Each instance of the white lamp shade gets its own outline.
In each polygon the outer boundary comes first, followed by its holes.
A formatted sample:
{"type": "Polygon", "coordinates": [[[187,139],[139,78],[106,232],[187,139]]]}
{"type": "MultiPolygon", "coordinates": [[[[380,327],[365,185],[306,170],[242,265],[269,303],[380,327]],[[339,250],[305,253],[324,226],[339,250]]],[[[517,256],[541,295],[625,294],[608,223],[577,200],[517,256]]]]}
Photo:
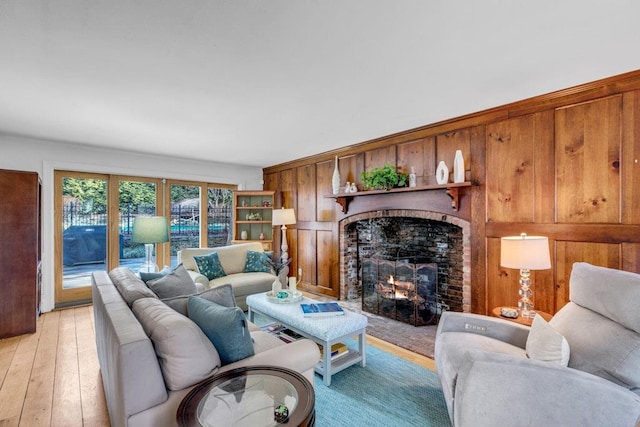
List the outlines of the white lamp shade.
{"type": "Polygon", "coordinates": [[[541,236],[532,236],[523,235],[519,236],[502,237],[501,241],[501,259],[500,263],[502,267],[517,269],[542,270],[551,268],[548,238],[541,236]]]}
{"type": "Polygon", "coordinates": [[[167,221],[163,216],[152,216],[150,217],[136,217],[133,224],[132,241],[135,243],[143,243],[147,244],[168,242],[169,240],[167,221]]]}
{"type": "Polygon", "coordinates": [[[296,219],[294,209],[287,209],[283,208],[281,209],[274,209],[272,213],[272,225],[276,226],[277,225],[290,225],[296,223],[296,219]]]}

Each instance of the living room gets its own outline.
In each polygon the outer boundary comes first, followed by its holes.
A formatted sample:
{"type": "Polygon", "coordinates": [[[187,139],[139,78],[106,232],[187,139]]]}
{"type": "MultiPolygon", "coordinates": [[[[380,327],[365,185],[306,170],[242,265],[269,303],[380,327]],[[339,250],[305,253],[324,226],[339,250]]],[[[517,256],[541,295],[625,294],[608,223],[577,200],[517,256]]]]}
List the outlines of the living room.
{"type": "MultiPolygon", "coordinates": [[[[569,301],[569,279],[574,261],[640,273],[640,234],[637,216],[640,175],[637,165],[640,100],[640,63],[632,55],[639,36],[630,17],[636,6],[628,2],[609,4],[536,5],[450,5],[437,12],[418,5],[386,8],[383,2],[363,15],[380,26],[389,18],[389,41],[378,36],[379,49],[367,48],[367,67],[388,68],[364,89],[372,93],[359,101],[346,97],[332,113],[324,99],[323,110],[304,110],[300,104],[320,96],[297,87],[299,97],[285,96],[293,110],[268,104],[264,98],[279,96],[275,92],[261,92],[254,81],[247,90],[254,96],[247,109],[229,121],[236,126],[262,129],[262,136],[238,133],[255,147],[237,144],[232,133],[200,138],[201,147],[187,146],[187,133],[174,133],[164,125],[160,111],[150,119],[168,136],[155,143],[143,133],[129,134],[109,123],[93,125],[93,116],[109,116],[107,107],[82,105],[68,111],[77,115],[55,118],[43,106],[80,102],[70,87],[83,91],[89,83],[73,73],[64,76],[69,80],[36,107],[19,94],[26,83],[19,80],[23,69],[0,71],[13,88],[2,95],[4,106],[15,105],[16,112],[34,108],[29,121],[6,108],[0,115],[1,168],[37,172],[42,183],[42,284],[40,306],[43,313],[55,309],[54,171],[62,170],[234,184],[240,190],[275,190],[278,195],[277,207],[295,207],[298,222],[287,231],[293,271],[305,271],[299,289],[325,297],[345,299],[349,290],[341,236],[355,216],[374,216],[380,210],[425,211],[468,226],[469,252],[465,261],[460,310],[488,316],[494,307],[514,305],[518,298],[518,272],[500,267],[500,237],[526,233],[549,237],[553,268],[533,273],[535,307],[553,315],[569,301]],[[356,194],[337,200],[330,189],[336,158],[342,181],[359,182],[361,172],[390,162],[406,172],[416,168],[419,190],[367,196],[361,185],[356,194]],[[425,43],[424,51],[414,50],[411,56],[434,55],[432,63],[423,59],[401,62],[390,53],[404,37],[435,37],[455,53],[438,60],[434,43],[425,43]],[[466,186],[455,190],[435,186],[438,161],[445,160],[451,167],[456,149],[464,153],[466,186]],[[441,23],[428,21],[438,32],[418,32],[429,12],[440,17],[441,23]],[[259,111],[282,111],[282,115],[268,114],[271,126],[252,115],[259,111]],[[438,70],[433,77],[399,69],[438,70]],[[576,141],[582,141],[586,154],[575,157],[576,141]],[[420,82],[431,78],[441,81],[439,89],[420,82]],[[299,129],[300,115],[316,117],[299,129]],[[524,19],[517,7],[523,7],[536,25],[524,19]],[[494,28],[495,32],[479,37],[481,28],[494,28]],[[524,31],[508,21],[515,14],[524,31]],[[454,47],[454,43],[471,43],[469,49],[454,47]],[[43,132],[31,124],[46,121],[43,132]],[[350,129],[345,122],[353,122],[363,127],[350,129]],[[609,23],[600,19],[605,13],[613,17],[609,23]],[[448,28],[445,22],[456,22],[456,29],[448,28]],[[380,84],[386,74],[390,85],[380,84]],[[448,71],[454,80],[443,80],[448,71]]],[[[23,56],[8,48],[15,33],[0,31],[1,48],[22,67],[37,66],[39,47],[23,56]]],[[[355,59],[325,71],[352,73],[359,65],[357,52],[348,50],[333,60],[355,59]]],[[[104,23],[92,13],[119,14],[114,10],[89,9],[81,24],[104,23]]],[[[149,104],[171,101],[184,82],[179,78],[163,100],[150,96],[149,104]]],[[[37,74],[29,83],[46,96],[46,80],[37,74]]],[[[202,115],[162,111],[186,122],[202,115]]],[[[341,16],[354,18],[363,6],[354,3],[341,16]]],[[[258,11],[273,19],[280,15],[261,4],[258,11]]],[[[43,35],[45,24],[22,17],[43,35]]],[[[329,40],[332,49],[348,40],[337,36],[329,40]]],[[[312,53],[293,50],[291,55],[306,58],[312,53]]],[[[19,17],[4,13],[0,23],[19,17]]],[[[342,21],[339,35],[349,34],[342,21]]],[[[246,24],[261,20],[257,12],[246,24]]],[[[163,51],[176,56],[177,46],[163,51]]],[[[199,9],[186,14],[193,20],[199,9]]],[[[204,114],[213,116],[220,111],[213,109],[204,114]]],[[[101,96],[106,87],[95,87],[101,96]]],[[[329,92],[336,100],[341,92],[329,92]]],[[[91,75],[90,66],[81,72],[91,75]]],[[[295,81],[290,70],[284,74],[295,81]]]]}

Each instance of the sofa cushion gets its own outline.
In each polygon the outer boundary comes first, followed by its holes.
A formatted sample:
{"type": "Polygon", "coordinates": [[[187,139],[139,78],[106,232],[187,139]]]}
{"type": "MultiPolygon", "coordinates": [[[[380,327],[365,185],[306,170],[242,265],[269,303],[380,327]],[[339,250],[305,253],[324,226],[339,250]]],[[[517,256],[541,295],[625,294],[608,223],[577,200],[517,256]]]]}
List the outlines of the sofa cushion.
{"type": "Polygon", "coordinates": [[[159,278],[154,279],[147,282],[147,286],[161,299],[169,298],[184,295],[188,295],[196,293],[197,291],[196,285],[191,277],[184,267],[180,264],[173,270],[169,273],[159,278]]]}
{"type": "Polygon", "coordinates": [[[269,350],[273,348],[279,347],[287,344],[275,335],[271,333],[262,330],[250,322],[250,328],[257,328],[257,330],[253,330],[251,333],[255,353],[258,354],[269,350]]]}
{"type": "Polygon", "coordinates": [[[210,286],[215,287],[227,283],[232,283],[234,289],[234,293],[236,297],[254,294],[271,290],[273,283],[277,276],[267,273],[239,273],[237,274],[231,274],[222,278],[215,279],[210,281],[210,286]]]}
{"type": "Polygon", "coordinates": [[[243,270],[244,273],[257,272],[261,272],[275,274],[272,266],[270,257],[264,252],[260,252],[249,250],[248,249],[245,266],[243,270]]]}
{"type": "Polygon", "coordinates": [[[180,390],[198,383],[213,374],[221,364],[219,355],[216,349],[198,326],[193,321],[177,312],[156,298],[143,298],[135,301],[133,305],[133,312],[152,341],[162,370],[166,386],[171,390],[180,390]]]}
{"type": "Polygon", "coordinates": [[[557,363],[563,366],[567,366],[570,354],[569,345],[565,337],[558,332],[543,318],[538,314],[535,315],[526,343],[526,353],[529,358],[549,362],[557,363]]]}
{"type": "Polygon", "coordinates": [[[139,272],[140,277],[143,282],[147,283],[152,280],[164,277],[167,273],[161,272],[141,272],[143,271],[139,272]]]}
{"type": "Polygon", "coordinates": [[[123,298],[127,303],[130,308],[136,300],[142,298],[157,298],[156,294],[150,289],[146,285],[140,278],[127,267],[119,267],[109,271],[109,276],[123,298]]]}
{"type": "MultiPolygon", "coordinates": [[[[196,295],[210,301],[212,301],[224,307],[235,307],[236,304],[231,284],[224,284],[204,291],[194,295],[196,295]]],[[[166,304],[183,315],[188,316],[188,310],[187,305],[188,301],[188,295],[180,296],[161,300],[166,304]]]]}
{"type": "Polygon", "coordinates": [[[253,344],[245,315],[239,307],[225,307],[197,296],[189,296],[188,301],[188,310],[189,316],[202,330],[211,341],[218,351],[222,364],[225,365],[245,358],[255,354],[253,344]]]}
{"type": "Polygon", "coordinates": [[[262,244],[259,242],[252,242],[227,246],[216,248],[220,261],[227,274],[238,273],[242,273],[242,272],[246,263],[247,250],[251,250],[260,252],[264,250],[262,244]]]}
{"type": "Polygon", "coordinates": [[[200,256],[194,256],[194,259],[200,273],[207,277],[210,280],[226,276],[227,274],[223,268],[220,262],[218,254],[215,252],[206,255],[200,256]]]}

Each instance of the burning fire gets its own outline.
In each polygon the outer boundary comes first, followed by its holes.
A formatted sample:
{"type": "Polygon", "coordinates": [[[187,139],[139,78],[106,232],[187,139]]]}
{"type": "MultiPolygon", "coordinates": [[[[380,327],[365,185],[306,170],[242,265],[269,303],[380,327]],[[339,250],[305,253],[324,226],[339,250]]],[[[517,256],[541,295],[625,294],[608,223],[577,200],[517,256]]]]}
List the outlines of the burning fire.
{"type": "Polygon", "coordinates": [[[409,299],[408,290],[411,285],[412,287],[412,282],[408,282],[396,281],[393,276],[392,274],[386,282],[392,285],[392,290],[395,299],[409,299]]]}

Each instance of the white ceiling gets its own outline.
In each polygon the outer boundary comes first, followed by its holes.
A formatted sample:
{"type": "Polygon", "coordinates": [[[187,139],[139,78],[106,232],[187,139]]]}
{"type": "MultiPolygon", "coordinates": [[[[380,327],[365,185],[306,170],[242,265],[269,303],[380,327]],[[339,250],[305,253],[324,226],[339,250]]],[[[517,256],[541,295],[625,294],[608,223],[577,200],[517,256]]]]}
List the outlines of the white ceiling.
{"type": "Polygon", "coordinates": [[[0,0],[0,132],[127,150],[264,167],[625,72],[640,69],[640,2],[634,0],[135,0],[0,0]]]}

